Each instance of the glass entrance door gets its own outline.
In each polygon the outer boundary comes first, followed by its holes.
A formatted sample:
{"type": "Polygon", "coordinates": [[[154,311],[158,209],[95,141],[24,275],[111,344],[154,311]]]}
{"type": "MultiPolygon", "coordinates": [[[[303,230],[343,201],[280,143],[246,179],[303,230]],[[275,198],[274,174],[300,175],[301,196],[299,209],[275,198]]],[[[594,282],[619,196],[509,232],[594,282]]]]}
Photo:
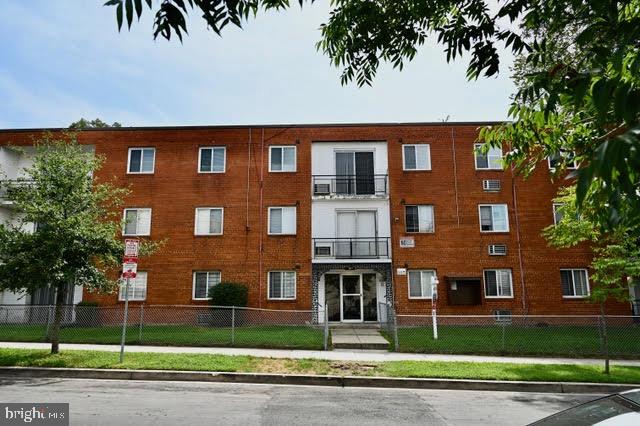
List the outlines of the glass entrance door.
{"type": "Polygon", "coordinates": [[[341,275],[341,311],[342,321],[347,322],[362,322],[363,318],[362,291],[362,286],[361,275],[341,275]]]}

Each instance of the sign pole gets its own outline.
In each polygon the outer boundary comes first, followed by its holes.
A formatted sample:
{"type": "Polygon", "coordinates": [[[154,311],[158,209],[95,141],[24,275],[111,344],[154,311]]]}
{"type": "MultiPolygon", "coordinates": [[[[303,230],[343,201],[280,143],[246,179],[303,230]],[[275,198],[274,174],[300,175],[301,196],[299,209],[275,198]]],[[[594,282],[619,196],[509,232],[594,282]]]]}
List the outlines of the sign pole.
{"type": "Polygon", "coordinates": [[[431,278],[432,290],[432,315],[433,335],[433,339],[436,340],[438,339],[437,316],[437,300],[438,296],[437,289],[438,280],[435,276],[431,278]]]}
{"type": "Polygon", "coordinates": [[[126,330],[128,318],[128,309],[129,295],[129,291],[130,279],[128,274],[126,280],[125,295],[125,299],[124,316],[123,321],[121,341],[120,356],[120,363],[123,363],[124,359],[124,353],[126,334],[126,330]]]}

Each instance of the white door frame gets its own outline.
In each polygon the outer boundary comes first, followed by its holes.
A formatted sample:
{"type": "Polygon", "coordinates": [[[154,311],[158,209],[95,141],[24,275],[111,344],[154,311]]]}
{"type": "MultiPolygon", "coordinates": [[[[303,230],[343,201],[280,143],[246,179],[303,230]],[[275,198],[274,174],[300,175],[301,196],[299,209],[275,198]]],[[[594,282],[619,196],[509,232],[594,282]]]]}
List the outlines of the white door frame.
{"type": "Polygon", "coordinates": [[[346,322],[359,323],[363,322],[364,317],[363,306],[363,278],[361,273],[340,273],[340,318],[341,322],[346,322]],[[359,296],[360,302],[360,315],[359,319],[344,319],[344,296],[348,296],[353,297],[353,296],[359,296]],[[343,288],[343,276],[358,276],[359,293],[344,293],[343,288]]]}

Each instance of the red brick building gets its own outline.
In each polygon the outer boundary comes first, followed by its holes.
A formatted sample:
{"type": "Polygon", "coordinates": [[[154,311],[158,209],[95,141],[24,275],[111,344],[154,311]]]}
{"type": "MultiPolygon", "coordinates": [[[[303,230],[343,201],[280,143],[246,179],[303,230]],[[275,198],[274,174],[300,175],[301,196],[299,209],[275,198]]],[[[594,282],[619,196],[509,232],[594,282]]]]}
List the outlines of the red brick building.
{"type": "MultiPolygon", "coordinates": [[[[80,132],[77,139],[105,158],[104,166],[94,177],[132,188],[123,216],[128,221],[123,233],[166,242],[159,252],[140,261],[138,269],[142,273],[133,290],[133,303],[160,304],[206,304],[206,290],[221,280],[247,283],[251,306],[280,309],[316,309],[327,304],[331,321],[374,321],[381,303],[393,302],[400,313],[429,313],[433,278],[437,277],[438,310],[444,314],[489,314],[502,310],[518,314],[597,314],[598,308],[585,300],[593,283],[589,281],[590,248],[586,245],[564,250],[550,249],[541,235],[542,229],[554,223],[553,200],[560,182],[552,182],[548,163],[541,164],[527,181],[501,166],[499,151],[482,156],[474,152],[479,126],[490,123],[420,123],[404,124],[225,126],[94,129],[80,132]]],[[[7,145],[29,145],[43,130],[1,130],[0,143],[7,152],[7,145]]],[[[118,295],[83,295],[106,305],[120,303],[118,295]]],[[[608,312],[629,313],[629,304],[611,303],[608,312]]]]}

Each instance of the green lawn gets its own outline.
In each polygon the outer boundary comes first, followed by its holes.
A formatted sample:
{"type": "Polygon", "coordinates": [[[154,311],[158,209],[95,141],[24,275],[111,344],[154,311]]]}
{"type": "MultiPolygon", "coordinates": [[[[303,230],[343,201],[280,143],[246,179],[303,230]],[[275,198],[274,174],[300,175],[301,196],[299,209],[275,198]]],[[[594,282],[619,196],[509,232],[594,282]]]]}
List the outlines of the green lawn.
{"type": "MultiPolygon", "coordinates": [[[[407,327],[398,329],[399,351],[409,352],[472,354],[533,355],[579,357],[599,357],[602,353],[600,336],[597,327],[577,326],[553,326],[539,327],[507,326],[504,330],[499,326],[438,326],[438,340],[433,340],[431,327],[407,327]]],[[[630,325],[626,327],[608,327],[610,356],[640,358],[640,326],[630,325]]]]}
{"type": "Polygon", "coordinates": [[[0,349],[0,366],[22,366],[88,368],[106,368],[205,371],[234,372],[261,372],[291,374],[354,375],[368,376],[499,380],[619,383],[640,384],[640,367],[611,366],[611,375],[602,374],[602,366],[570,365],[539,365],[508,363],[440,362],[408,361],[398,361],[379,363],[362,363],[304,359],[300,360],[200,354],[127,353],[123,365],[118,362],[119,353],[91,351],[79,351],[69,350],[53,356],[44,350],[0,349]]]}
{"type": "MultiPolygon", "coordinates": [[[[142,327],[142,334],[138,326],[130,326],[127,331],[127,344],[134,344],[186,346],[232,346],[232,335],[231,328],[198,327],[194,326],[157,326],[151,325],[142,327]]],[[[261,326],[259,327],[239,327],[235,329],[235,338],[233,346],[242,347],[273,348],[323,349],[323,330],[300,326],[261,326]]],[[[66,327],[61,330],[61,341],[67,343],[82,343],[119,344],[121,337],[121,327],[66,327]]],[[[0,325],[0,341],[45,342],[46,327],[39,325],[0,325]]]]}

